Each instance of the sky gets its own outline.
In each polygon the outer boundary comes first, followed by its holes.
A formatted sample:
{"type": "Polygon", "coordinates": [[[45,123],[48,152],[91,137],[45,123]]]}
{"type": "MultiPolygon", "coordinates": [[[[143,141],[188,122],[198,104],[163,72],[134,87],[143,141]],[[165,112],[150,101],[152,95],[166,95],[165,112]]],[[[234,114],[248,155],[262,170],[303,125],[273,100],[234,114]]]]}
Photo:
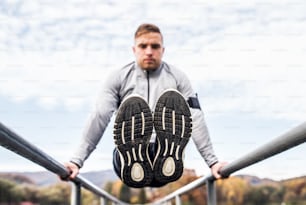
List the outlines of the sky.
{"type": "MultiPolygon", "coordinates": [[[[163,34],[165,47],[164,61],[176,66],[186,73],[199,97],[216,154],[220,160],[230,162],[265,144],[305,121],[306,105],[306,4],[303,0],[235,1],[231,0],[209,1],[200,0],[182,1],[150,1],[132,0],[127,2],[103,0],[69,0],[65,1],[53,0],[1,0],[0,5],[0,122],[7,126],[61,163],[68,161],[81,140],[83,128],[89,115],[93,109],[101,86],[110,72],[134,60],[132,49],[134,32],[140,23],[153,23],[159,26],[163,34]]],[[[306,175],[306,147],[305,143],[290,150],[239,171],[234,174],[249,174],[278,180],[306,175]]],[[[97,148],[86,162],[81,171],[112,169],[112,151],[114,147],[112,132],[112,120],[97,148]]],[[[45,169],[0,146],[0,171],[40,171],[45,169]]],[[[185,167],[195,169],[199,175],[208,175],[209,169],[197,151],[191,140],[186,149],[185,167]]]]}

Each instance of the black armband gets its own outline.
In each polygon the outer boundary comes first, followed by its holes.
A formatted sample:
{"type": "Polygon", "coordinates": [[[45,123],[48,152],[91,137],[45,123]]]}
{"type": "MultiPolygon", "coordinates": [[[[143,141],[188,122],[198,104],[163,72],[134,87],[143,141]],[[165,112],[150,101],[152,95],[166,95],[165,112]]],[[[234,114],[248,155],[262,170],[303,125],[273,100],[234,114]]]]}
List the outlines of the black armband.
{"type": "Polygon", "coordinates": [[[200,104],[198,98],[196,94],[196,97],[189,97],[187,101],[187,103],[188,103],[190,108],[199,109],[201,110],[200,104]]]}

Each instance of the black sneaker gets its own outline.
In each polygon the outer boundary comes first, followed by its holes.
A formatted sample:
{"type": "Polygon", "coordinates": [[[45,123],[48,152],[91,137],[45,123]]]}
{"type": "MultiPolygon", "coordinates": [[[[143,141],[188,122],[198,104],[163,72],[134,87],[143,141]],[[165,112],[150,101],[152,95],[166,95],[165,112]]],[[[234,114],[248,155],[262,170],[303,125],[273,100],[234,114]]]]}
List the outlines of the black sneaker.
{"type": "Polygon", "coordinates": [[[152,180],[153,176],[152,169],[152,164],[149,158],[148,152],[148,148],[153,128],[152,114],[150,109],[148,105],[145,100],[140,97],[136,96],[132,96],[124,100],[119,108],[115,121],[114,130],[114,140],[120,155],[121,163],[121,178],[123,182],[127,185],[131,187],[143,187],[149,185],[152,180]]]}
{"type": "Polygon", "coordinates": [[[183,156],[185,147],[187,144],[191,135],[192,129],[192,122],[191,115],[189,107],[184,98],[178,91],[170,89],[166,91],[162,94],[157,102],[155,109],[154,116],[154,125],[156,132],[157,136],[158,148],[156,157],[153,164],[154,176],[156,180],[162,183],[172,182],[180,178],[183,172],[183,156]]]}

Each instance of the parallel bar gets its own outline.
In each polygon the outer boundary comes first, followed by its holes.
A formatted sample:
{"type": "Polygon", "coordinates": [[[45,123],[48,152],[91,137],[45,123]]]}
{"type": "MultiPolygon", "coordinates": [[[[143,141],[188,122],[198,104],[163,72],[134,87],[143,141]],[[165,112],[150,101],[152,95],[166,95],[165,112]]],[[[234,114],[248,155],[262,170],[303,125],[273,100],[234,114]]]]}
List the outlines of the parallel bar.
{"type": "Polygon", "coordinates": [[[292,129],[279,137],[276,138],[268,143],[264,145],[244,156],[232,162],[226,166],[220,171],[221,175],[226,177],[235,172],[256,163],[263,160],[292,148],[305,142],[306,142],[306,123],[302,123],[302,124],[292,129]]]}
{"type": "Polygon", "coordinates": [[[122,205],[127,205],[129,204],[122,201],[121,201],[112,195],[98,187],[88,180],[79,175],[78,174],[77,178],[82,184],[83,187],[89,190],[97,195],[101,197],[105,197],[106,199],[110,200],[114,203],[117,204],[115,203],[122,205]]]}
{"type": "Polygon", "coordinates": [[[178,195],[181,195],[202,185],[204,185],[207,181],[213,177],[209,176],[207,177],[202,177],[195,180],[188,184],[183,187],[180,188],[168,195],[163,198],[162,199],[152,203],[154,205],[158,205],[170,200],[174,198],[178,195]]]}
{"type": "MultiPolygon", "coordinates": [[[[0,122],[0,145],[22,156],[56,174],[65,178],[69,175],[68,170],[60,163],[24,139],[22,138],[5,126],[0,122]]],[[[119,200],[105,191],[101,189],[89,181],[85,179],[79,174],[73,181],[73,182],[77,183],[101,197],[104,197],[112,201],[123,205],[128,204],[119,200]]]]}
{"type": "MultiPolygon", "coordinates": [[[[306,122],[295,128],[277,138],[229,164],[224,167],[219,173],[224,177],[226,177],[238,170],[242,169],[263,160],[301,144],[306,142],[306,122]]],[[[10,150],[30,160],[54,173],[63,177],[67,177],[69,174],[64,166],[42,151],[36,147],[20,137],[15,133],[0,123],[0,144],[10,150]]],[[[174,198],[176,198],[185,193],[206,183],[208,183],[208,194],[210,195],[209,204],[216,205],[216,196],[214,190],[214,181],[215,179],[211,174],[206,177],[202,177],[177,190],[160,200],[150,204],[162,204],[169,201],[174,198]]],[[[78,175],[73,182],[93,192],[99,196],[111,200],[113,204],[116,204],[129,205],[121,201],[106,192],[85,179],[78,175]]],[[[74,203],[78,205],[78,202],[74,203]]]]}
{"type": "MultiPolygon", "coordinates": [[[[232,162],[221,169],[220,173],[223,177],[227,177],[234,172],[256,163],[263,160],[280,153],[285,151],[296,146],[306,142],[306,122],[305,122],[277,138],[253,151],[246,155],[232,162]]],[[[166,196],[152,205],[156,205],[168,200],[170,200],[176,197],[176,195],[181,195],[198,187],[205,184],[209,181],[213,181],[216,179],[211,174],[206,177],[202,177],[177,190],[174,192],[166,196]]]]}
{"type": "Polygon", "coordinates": [[[52,172],[57,174],[65,178],[66,177],[70,175],[63,165],[58,162],[42,151],[19,136],[8,128],[6,127],[0,122],[0,144],[10,150],[24,157],[45,168],[52,172]]]}

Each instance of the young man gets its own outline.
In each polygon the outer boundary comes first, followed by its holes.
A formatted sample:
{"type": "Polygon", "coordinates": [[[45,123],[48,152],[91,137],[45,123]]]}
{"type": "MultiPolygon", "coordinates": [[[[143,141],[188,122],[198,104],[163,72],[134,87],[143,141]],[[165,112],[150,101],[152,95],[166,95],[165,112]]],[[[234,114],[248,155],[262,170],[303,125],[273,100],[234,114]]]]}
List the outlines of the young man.
{"type": "Polygon", "coordinates": [[[70,178],[74,178],[78,173],[84,162],[95,148],[102,136],[114,111],[118,110],[114,127],[114,138],[116,146],[113,157],[114,170],[124,183],[131,187],[142,187],[146,186],[159,187],[180,178],[183,171],[183,152],[191,135],[199,152],[211,169],[213,175],[217,178],[221,177],[218,172],[224,164],[219,162],[213,150],[209,135],[197,97],[193,90],[189,81],[184,73],[172,66],[162,61],[164,51],[162,35],[158,27],[152,24],[141,24],[136,31],[133,51],[137,60],[114,72],[106,83],[97,104],[96,112],[91,117],[85,129],[82,143],[70,162],[64,164],[71,173],[70,178]]]}

